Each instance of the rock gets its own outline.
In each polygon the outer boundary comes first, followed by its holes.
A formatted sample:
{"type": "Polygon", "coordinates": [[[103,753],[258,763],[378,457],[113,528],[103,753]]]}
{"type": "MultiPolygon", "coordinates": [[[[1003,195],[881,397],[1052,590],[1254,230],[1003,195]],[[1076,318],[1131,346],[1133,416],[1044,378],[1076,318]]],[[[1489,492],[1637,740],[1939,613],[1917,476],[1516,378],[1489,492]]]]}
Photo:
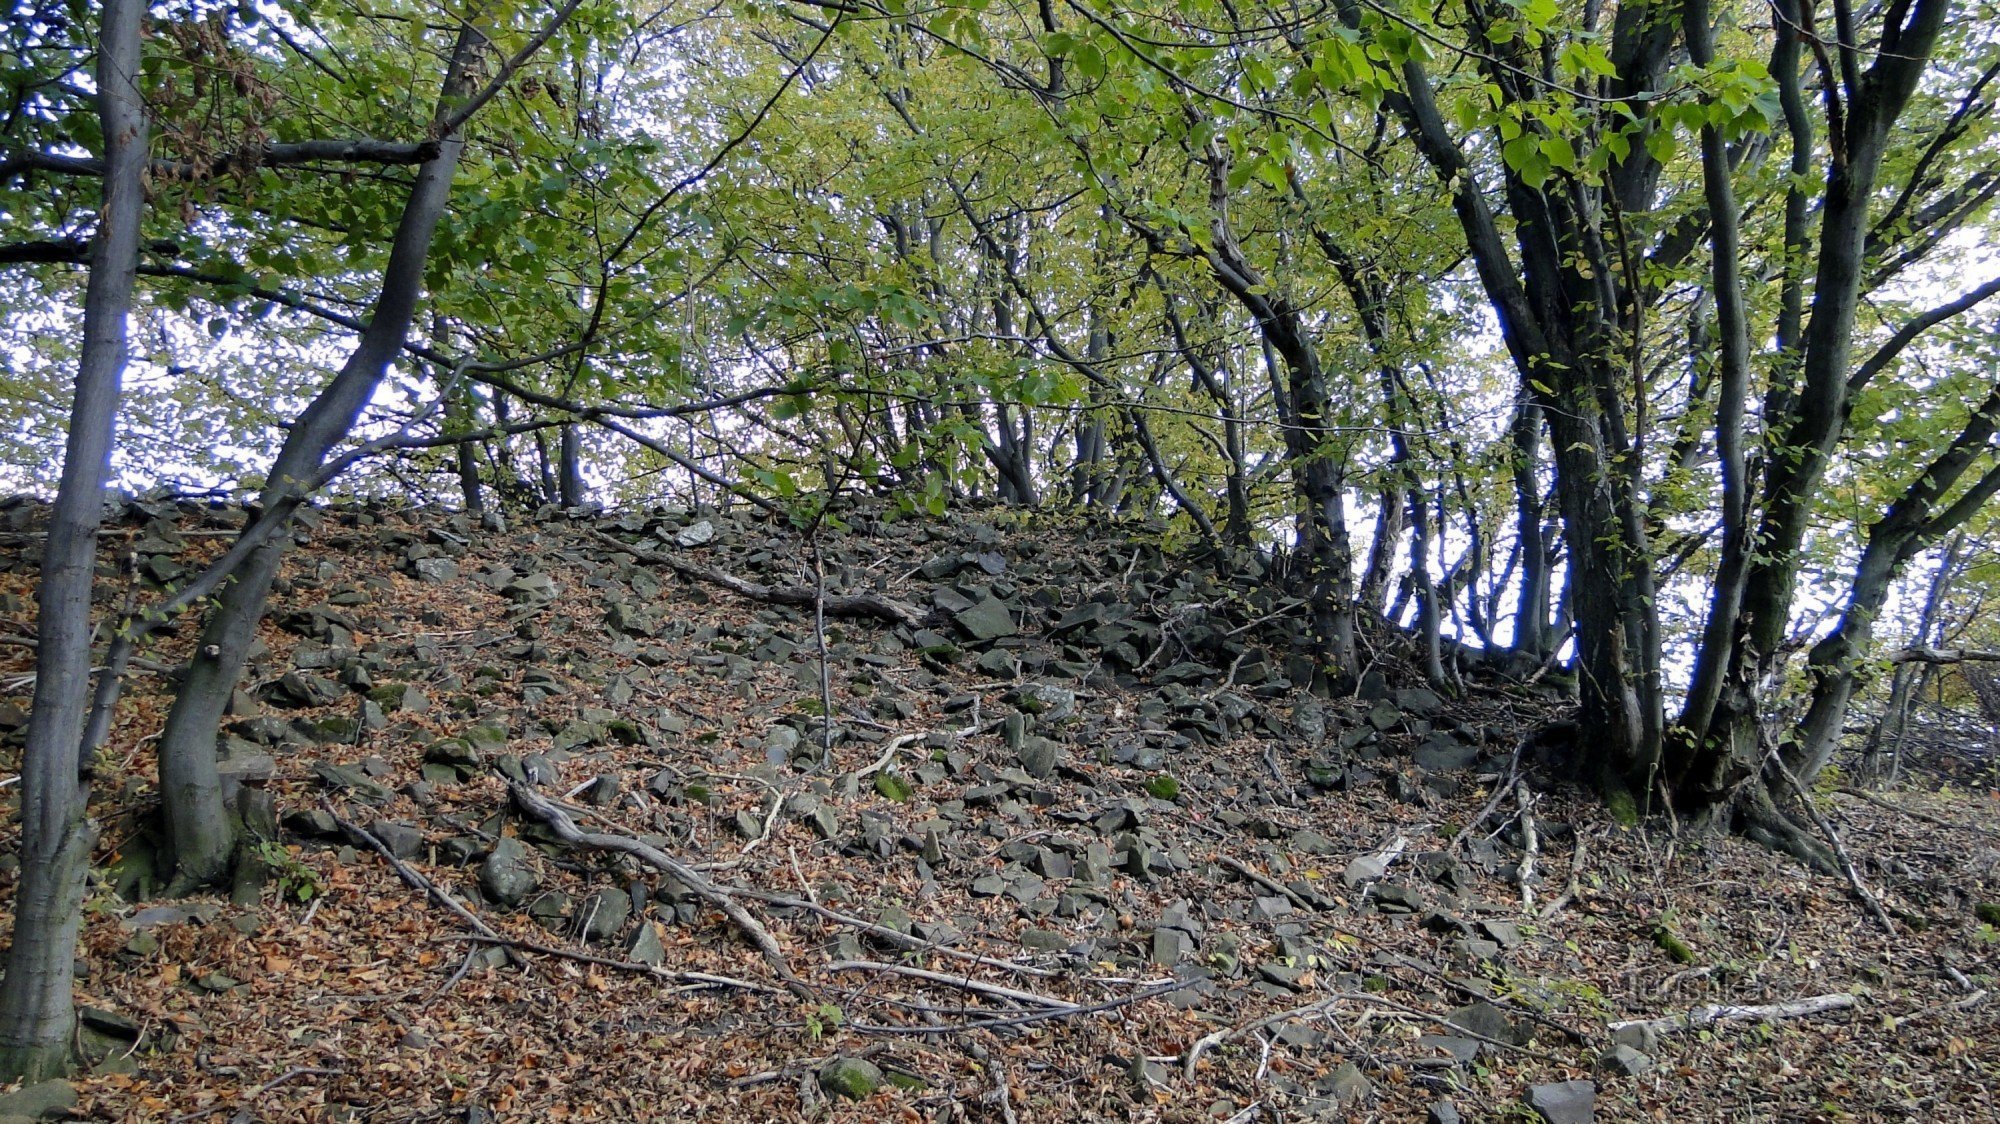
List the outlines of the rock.
{"type": "Polygon", "coordinates": [[[1018,630],[1011,613],[1005,603],[989,594],[986,598],[954,614],[953,620],[962,632],[975,641],[989,641],[1014,635],[1018,630]]]}
{"type": "Polygon", "coordinates": [[[1489,1002],[1478,1001],[1456,1009],[1446,1016],[1447,1025],[1495,1041],[1512,1045],[1524,1045],[1526,1039],[1502,1009],[1489,1002]]]}
{"type": "Polygon", "coordinates": [[[526,849],[516,838],[502,837],[479,868],[477,877],[482,892],[489,901],[504,908],[515,908],[538,887],[539,881],[526,862],[526,849]]]}
{"type": "Polygon", "coordinates": [[[1461,1124],[1462,1117],[1450,1100],[1434,1102],[1430,1105],[1426,1114],[1426,1124],[1461,1124]]]}
{"type": "Polygon", "coordinates": [[[1350,888],[1381,878],[1386,874],[1388,863],[1372,855],[1364,855],[1357,857],[1349,862],[1343,872],[1342,879],[1350,888]]]}
{"type": "Polygon", "coordinates": [[[1365,1076],[1353,1061],[1344,1061],[1336,1068],[1327,1083],[1327,1090],[1336,1100],[1349,1105],[1366,1097],[1374,1090],[1373,1082],[1365,1076]]]}
{"type": "Polygon", "coordinates": [[[684,549],[692,549],[707,545],[715,539],[716,533],[713,523],[705,518],[675,533],[672,538],[673,545],[684,549]]]}
{"type": "Polygon", "coordinates": [[[1024,738],[1018,753],[1018,758],[1024,771],[1036,779],[1046,778],[1053,773],[1060,759],[1060,747],[1054,740],[1044,737],[1031,735],[1024,738]]]}
{"type": "Polygon", "coordinates": [[[1378,907],[1385,912],[1398,913],[1416,913],[1425,909],[1425,902],[1421,892],[1414,888],[1400,883],[1382,882],[1375,886],[1373,897],[1378,907]]]}
{"type": "Polygon", "coordinates": [[[585,940],[602,942],[611,940],[622,930],[631,910],[630,894],[622,890],[606,888],[595,892],[584,900],[578,911],[581,922],[581,934],[585,940]]]}
{"type": "Polygon", "coordinates": [[[398,859],[410,859],[423,854],[425,842],[423,832],[415,826],[394,821],[379,820],[371,826],[370,832],[398,859]]]}
{"type": "Polygon", "coordinates": [[[0,1116],[11,1116],[29,1119],[53,1118],[66,1115],[76,1106],[78,1098],[73,1086],[66,1080],[54,1079],[27,1085],[17,1091],[0,1096],[0,1116]]]}
{"type": "Polygon", "coordinates": [[[1628,1077],[1637,1077],[1653,1067],[1653,1058],[1628,1045],[1618,1044],[1601,1054],[1596,1061],[1597,1068],[1601,1071],[1628,1077]]]}
{"type": "Polygon", "coordinates": [[[638,963],[658,966],[664,963],[666,956],[656,921],[643,919],[627,947],[626,954],[628,959],[638,963]]]}
{"type": "Polygon", "coordinates": [[[329,789],[345,793],[350,797],[372,805],[385,805],[393,801],[395,795],[390,789],[367,777],[359,768],[323,762],[312,765],[312,773],[329,789]]]}
{"type": "Polygon", "coordinates": [[[1596,1085],[1588,1080],[1574,1080],[1565,1082],[1537,1085],[1530,1088],[1526,1095],[1526,1102],[1548,1124],[1590,1124],[1595,1118],[1596,1085]]]}
{"type": "Polygon", "coordinates": [[[877,1066],[863,1059],[847,1057],[835,1057],[827,1062],[818,1073],[819,1085],[828,1093],[856,1100],[864,1099],[872,1095],[882,1083],[882,1072],[877,1066]]]}
{"type": "Polygon", "coordinates": [[[1612,1039],[1615,1044],[1629,1047],[1638,1052],[1651,1055],[1658,1051],[1657,1033],[1646,1023],[1637,1023],[1616,1028],[1612,1033],[1612,1039]]]}
{"type": "Polygon", "coordinates": [[[411,565],[412,574],[419,582],[432,584],[449,582],[460,577],[460,569],[457,563],[447,558],[424,558],[414,561],[411,565]]]}

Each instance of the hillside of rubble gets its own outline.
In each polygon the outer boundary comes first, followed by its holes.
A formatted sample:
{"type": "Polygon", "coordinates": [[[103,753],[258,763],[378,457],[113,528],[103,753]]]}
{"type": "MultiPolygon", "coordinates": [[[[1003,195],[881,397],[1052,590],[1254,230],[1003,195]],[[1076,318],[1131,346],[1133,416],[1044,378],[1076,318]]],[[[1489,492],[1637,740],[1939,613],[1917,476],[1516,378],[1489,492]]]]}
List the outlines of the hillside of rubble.
{"type": "MultiPolygon", "coordinates": [[[[1298,645],[1298,606],[1258,582],[1260,559],[1174,553],[1156,526],[990,509],[930,520],[848,509],[810,533],[753,508],[543,514],[501,532],[445,513],[351,504],[310,512],[219,748],[232,797],[263,839],[225,893],[161,899],[153,752],[194,621],[146,651],[99,766],[93,813],[104,827],[77,966],[86,1074],[0,1096],[0,1118],[177,1121],[803,1120],[1079,1121],[1988,1119],[1999,1082],[2000,794],[1991,765],[1924,771],[1896,793],[1820,792],[1818,805],[1894,918],[1893,934],[1874,924],[1847,886],[1738,839],[1680,836],[1664,821],[1620,826],[1566,776],[1561,676],[1421,686],[1402,638],[1375,632],[1358,686],[1336,694],[1298,645]]],[[[104,606],[168,586],[222,551],[243,512],[203,500],[131,502],[105,534],[104,606]]],[[[11,801],[31,676],[38,504],[14,500],[0,509],[0,794],[11,801]]],[[[18,865],[11,826],[0,843],[0,911],[9,908],[18,865]]]]}

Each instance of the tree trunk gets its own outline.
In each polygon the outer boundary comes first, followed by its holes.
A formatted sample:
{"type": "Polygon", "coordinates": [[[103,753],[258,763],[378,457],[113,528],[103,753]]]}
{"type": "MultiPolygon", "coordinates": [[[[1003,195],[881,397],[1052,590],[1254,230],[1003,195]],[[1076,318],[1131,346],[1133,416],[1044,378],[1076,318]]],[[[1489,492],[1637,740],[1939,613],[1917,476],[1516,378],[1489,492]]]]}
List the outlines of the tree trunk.
{"type": "Polygon", "coordinates": [[[582,508],[588,503],[588,491],[583,477],[581,464],[582,458],[580,428],[574,424],[565,424],[560,431],[560,445],[559,492],[561,505],[566,508],[582,508]]]}
{"type": "Polygon", "coordinates": [[[122,378],[128,355],[127,323],[135,280],[148,148],[147,121],[138,83],[145,4],[137,0],[105,0],[96,76],[105,150],[104,197],[92,249],[85,301],[83,342],[60,481],[41,564],[36,678],[22,771],[20,881],[13,903],[14,922],[4,981],[0,981],[0,1079],[44,1079],[67,1069],[73,1028],[72,976],[85,879],[98,828],[87,816],[86,708],[91,695],[91,607],[97,548],[122,378]]]}
{"type": "MultiPolygon", "coordinates": [[[[229,871],[236,833],[223,805],[216,755],[218,727],[263,614],[265,602],[289,540],[281,533],[258,548],[242,565],[211,610],[159,744],[162,795],[175,876],[170,889],[181,892],[220,881],[229,871]]],[[[267,510],[298,499],[297,489],[316,475],[332,449],[344,439],[403,346],[420,294],[430,243],[448,202],[451,183],[465,141],[456,131],[442,139],[437,156],[421,166],[398,227],[370,322],[341,371],[301,413],[275,460],[260,501],[267,510]]],[[[487,41],[468,25],[461,28],[439,104],[440,121],[472,92],[475,64],[487,41]]]]}

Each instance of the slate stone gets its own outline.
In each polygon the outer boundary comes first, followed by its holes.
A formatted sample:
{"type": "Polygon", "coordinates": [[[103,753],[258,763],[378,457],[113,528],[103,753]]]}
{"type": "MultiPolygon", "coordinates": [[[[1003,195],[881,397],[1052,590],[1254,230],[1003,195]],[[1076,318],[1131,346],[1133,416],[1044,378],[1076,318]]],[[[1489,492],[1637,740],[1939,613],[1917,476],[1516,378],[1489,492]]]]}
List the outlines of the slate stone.
{"type": "Polygon", "coordinates": [[[457,579],[460,575],[460,568],[456,562],[446,558],[422,558],[411,563],[411,570],[415,578],[420,582],[431,584],[445,583],[457,579]]]}
{"type": "Polygon", "coordinates": [[[1386,912],[1416,913],[1424,910],[1425,902],[1421,892],[1412,887],[1400,883],[1382,882],[1375,886],[1373,898],[1379,908],[1386,912]]]}
{"type": "Polygon", "coordinates": [[[1628,1045],[1618,1044],[1601,1054],[1596,1061],[1597,1068],[1601,1071],[1628,1077],[1636,1077],[1650,1070],[1655,1062],[1651,1057],[1628,1045]]]}
{"type": "Polygon", "coordinates": [[[1514,1045],[1525,1044],[1527,1036],[1522,1034],[1505,1012],[1490,1002],[1478,1001],[1453,1010],[1446,1017],[1446,1024],[1499,1042],[1514,1045]]]}
{"type": "Polygon", "coordinates": [[[1426,1124],[1461,1124],[1462,1117],[1450,1100],[1435,1102],[1429,1106],[1426,1115],[1426,1124]]]}
{"type": "Polygon", "coordinates": [[[1031,734],[1023,739],[1018,754],[1022,769],[1035,779],[1043,779],[1053,774],[1060,760],[1061,754],[1060,746],[1054,740],[1031,734]]]}
{"type": "Polygon", "coordinates": [[[320,761],[312,766],[312,773],[328,788],[373,805],[386,805],[394,799],[394,793],[386,787],[369,778],[357,768],[320,761]]]}
{"type": "Polygon", "coordinates": [[[423,832],[415,826],[395,821],[377,820],[368,830],[398,859],[410,859],[418,857],[425,851],[425,841],[423,832]]]}
{"type": "Polygon", "coordinates": [[[674,545],[683,549],[692,549],[708,545],[716,539],[716,529],[711,521],[703,519],[675,533],[672,539],[674,545]]]}
{"type": "Polygon", "coordinates": [[[1526,1095],[1526,1103],[1548,1124],[1590,1124],[1595,1118],[1596,1085],[1588,1080],[1573,1080],[1565,1082],[1531,1086],[1526,1095]]]}
{"type": "Polygon", "coordinates": [[[505,908],[515,908],[538,887],[539,881],[527,864],[526,848],[515,838],[502,837],[479,868],[477,877],[482,892],[489,901],[505,908]]]}
{"type": "Polygon", "coordinates": [[[658,967],[664,963],[666,956],[657,923],[643,918],[633,937],[627,945],[626,955],[629,960],[658,967]]]}
{"type": "Polygon", "coordinates": [[[581,920],[581,936],[588,941],[602,942],[611,940],[622,930],[631,912],[630,894],[623,890],[603,888],[586,897],[576,913],[581,920]]]}
{"type": "Polygon", "coordinates": [[[989,641],[1015,635],[1018,628],[1009,609],[1004,602],[990,595],[967,608],[957,611],[953,616],[954,623],[969,638],[976,641],[989,641]]]}
{"type": "Polygon", "coordinates": [[[1366,1077],[1353,1061],[1345,1061],[1336,1067],[1328,1082],[1327,1092],[1344,1104],[1351,1104],[1365,1098],[1373,1092],[1374,1086],[1372,1081],[1366,1077]]]}

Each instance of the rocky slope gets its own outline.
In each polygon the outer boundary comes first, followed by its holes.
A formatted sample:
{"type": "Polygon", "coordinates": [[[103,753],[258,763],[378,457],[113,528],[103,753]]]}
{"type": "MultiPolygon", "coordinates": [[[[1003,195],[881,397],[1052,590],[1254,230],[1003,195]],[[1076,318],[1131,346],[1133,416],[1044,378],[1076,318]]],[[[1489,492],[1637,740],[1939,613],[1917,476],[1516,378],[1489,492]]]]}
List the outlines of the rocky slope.
{"type": "MultiPolygon", "coordinates": [[[[800,1119],[1185,1120],[1876,1117],[1984,1118],[2000,1050],[1984,997],[2000,939],[1978,913],[1999,897],[1992,794],[1897,794],[1929,819],[1838,796],[1827,807],[1901,918],[1894,937],[1871,928],[1844,888],[1740,843],[1615,826],[1524,743],[1558,708],[1535,688],[1474,682],[1451,698],[1410,682],[1390,638],[1354,693],[1323,698],[1290,641],[1295,606],[1245,580],[1249,566],[1165,555],[1148,527],[984,512],[945,521],[891,521],[861,510],[817,536],[824,601],[809,541],[764,513],[664,510],[541,519],[504,535],[434,514],[347,506],[318,513],[290,564],[265,639],[220,746],[238,805],[271,840],[216,899],[156,902],[151,747],[169,700],[163,676],[140,678],[122,712],[96,814],[108,827],[80,965],[92,1073],[73,1086],[86,1118],[295,1120],[800,1119]],[[1713,1003],[1769,1004],[1824,996],[1817,1011],[1703,1031],[1640,1024],[1713,1003]]],[[[170,582],[218,552],[240,513],[163,500],[131,507],[107,544],[135,554],[142,582],[170,582]]],[[[35,505],[1,510],[0,630],[31,636],[35,505]]],[[[0,729],[19,730],[29,652],[2,647],[0,729]]],[[[164,670],[193,637],[187,626],[148,656],[164,670]]]]}

